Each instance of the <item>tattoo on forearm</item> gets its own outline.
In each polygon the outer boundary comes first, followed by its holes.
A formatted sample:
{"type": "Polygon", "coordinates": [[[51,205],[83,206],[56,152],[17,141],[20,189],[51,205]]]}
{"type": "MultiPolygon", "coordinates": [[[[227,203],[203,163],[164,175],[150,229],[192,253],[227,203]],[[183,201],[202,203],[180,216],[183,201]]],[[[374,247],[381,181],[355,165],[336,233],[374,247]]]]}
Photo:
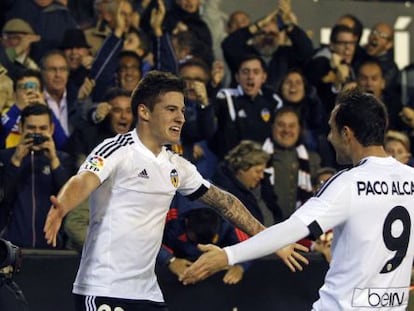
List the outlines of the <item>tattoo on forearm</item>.
{"type": "Polygon", "coordinates": [[[261,231],[265,228],[258,220],[254,218],[244,205],[233,195],[213,185],[212,184],[210,188],[201,198],[202,201],[216,209],[220,213],[227,219],[240,229],[250,235],[254,235],[261,231]]]}

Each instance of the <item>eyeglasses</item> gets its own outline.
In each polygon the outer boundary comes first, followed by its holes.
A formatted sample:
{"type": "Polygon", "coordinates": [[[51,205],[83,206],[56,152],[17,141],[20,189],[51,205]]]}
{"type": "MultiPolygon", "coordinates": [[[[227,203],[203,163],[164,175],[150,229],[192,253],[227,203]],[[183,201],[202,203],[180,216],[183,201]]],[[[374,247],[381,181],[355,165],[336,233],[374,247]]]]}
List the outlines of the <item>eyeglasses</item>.
{"type": "Polygon", "coordinates": [[[373,35],[379,37],[383,39],[388,40],[391,38],[390,34],[388,34],[384,32],[382,32],[378,30],[374,29],[371,33],[373,35]]]}
{"type": "Polygon", "coordinates": [[[65,73],[69,71],[69,68],[67,67],[47,67],[43,69],[45,71],[51,73],[65,73]]]}

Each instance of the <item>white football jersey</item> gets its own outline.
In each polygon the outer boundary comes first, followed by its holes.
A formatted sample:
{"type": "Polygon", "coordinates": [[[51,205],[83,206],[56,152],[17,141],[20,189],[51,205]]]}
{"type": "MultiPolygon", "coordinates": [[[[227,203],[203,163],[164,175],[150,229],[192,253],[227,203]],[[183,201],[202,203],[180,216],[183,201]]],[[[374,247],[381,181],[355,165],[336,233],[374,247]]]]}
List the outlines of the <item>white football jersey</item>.
{"type": "Polygon", "coordinates": [[[157,157],[142,144],[134,130],[126,134],[107,139],[94,149],[82,165],[78,172],[88,171],[95,173],[101,181],[101,185],[90,195],[90,222],[79,268],[73,290],[75,294],[158,301],[163,301],[163,297],[158,285],[154,270],[156,257],[160,248],[166,215],[174,194],[178,191],[182,194],[197,197],[204,193],[210,185],[197,171],[193,164],[164,148],[157,157]]]}
{"type": "Polygon", "coordinates": [[[315,236],[330,229],[334,228],[334,238],[332,248],[332,260],[323,285],[319,292],[320,298],[313,306],[313,310],[323,311],[376,309],[397,311],[406,309],[409,296],[409,288],[414,249],[414,169],[397,161],[391,157],[385,158],[369,157],[364,159],[354,168],[340,172],[331,178],[317,194],[293,214],[304,222],[315,236]]]}

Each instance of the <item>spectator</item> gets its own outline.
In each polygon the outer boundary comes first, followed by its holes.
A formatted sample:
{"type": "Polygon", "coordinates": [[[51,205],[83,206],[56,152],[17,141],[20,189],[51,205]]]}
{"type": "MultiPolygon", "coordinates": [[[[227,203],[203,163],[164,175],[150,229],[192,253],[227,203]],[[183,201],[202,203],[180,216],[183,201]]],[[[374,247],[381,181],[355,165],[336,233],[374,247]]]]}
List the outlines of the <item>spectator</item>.
{"type": "Polygon", "coordinates": [[[82,163],[87,155],[92,151],[94,147],[103,141],[104,139],[112,137],[118,134],[123,134],[131,130],[133,123],[133,118],[130,105],[130,92],[121,88],[116,87],[108,89],[105,95],[105,102],[99,103],[94,111],[96,120],[99,121],[98,123],[84,122],[82,126],[77,128],[71,137],[68,149],[73,156],[77,159],[77,163],[82,163]]]}
{"type": "Polygon", "coordinates": [[[356,79],[357,85],[367,92],[371,93],[384,103],[388,111],[389,128],[400,130],[405,128],[402,121],[400,119],[399,114],[403,108],[400,97],[396,93],[390,92],[386,92],[386,82],[380,62],[377,60],[373,59],[362,63],[358,70],[356,79]]]}
{"type": "Polygon", "coordinates": [[[212,48],[213,46],[213,42],[211,32],[207,24],[202,19],[199,12],[201,3],[200,0],[174,0],[171,9],[168,10],[164,24],[166,31],[171,34],[175,34],[188,31],[194,40],[194,44],[195,54],[200,57],[201,57],[210,67],[214,60],[214,56],[212,48]]]}
{"type": "Polygon", "coordinates": [[[40,63],[42,76],[44,84],[44,94],[47,105],[51,108],[54,114],[59,121],[67,137],[69,137],[78,123],[78,111],[76,90],[70,89],[68,84],[69,72],[69,63],[64,53],[59,50],[51,50],[44,55],[40,63]]]}
{"type": "Polygon", "coordinates": [[[68,63],[69,67],[68,88],[73,90],[77,94],[79,89],[89,75],[90,70],[94,59],[91,54],[90,46],[87,42],[84,34],[82,30],[78,29],[69,29],[65,31],[62,42],[60,48],[66,56],[68,63]]]}
{"type": "Polygon", "coordinates": [[[36,62],[30,58],[31,45],[41,39],[39,35],[35,34],[33,28],[26,22],[24,20],[15,18],[8,21],[4,26],[2,30],[2,38],[0,48],[0,62],[7,70],[9,76],[14,80],[19,71],[26,69],[33,69],[38,70],[39,68],[36,62]]]}
{"type": "MultiPolygon", "coordinates": [[[[33,103],[22,110],[20,123],[22,135],[20,142],[16,147],[0,151],[0,160],[4,166],[4,172],[7,182],[5,186],[5,195],[10,207],[8,223],[5,233],[3,237],[19,247],[32,248],[50,248],[44,238],[43,228],[50,205],[49,196],[56,194],[73,172],[72,164],[69,155],[56,150],[52,137],[54,126],[52,120],[52,112],[46,105],[39,103],[33,103]]],[[[59,247],[63,247],[63,241],[59,238],[59,247]]]]}
{"type": "Polygon", "coordinates": [[[272,138],[266,141],[263,148],[272,155],[271,162],[271,167],[272,175],[271,180],[276,194],[278,198],[278,204],[282,211],[284,218],[288,218],[294,212],[313,195],[312,178],[320,167],[320,158],[318,154],[310,151],[303,145],[301,136],[302,130],[298,114],[290,107],[282,107],[277,111],[273,121],[272,138]],[[283,179],[279,178],[283,175],[283,179]]]}
{"type": "Polygon", "coordinates": [[[12,80],[9,76],[6,68],[0,63],[0,114],[1,114],[6,110],[10,108],[14,101],[13,81],[12,80]]]}
{"type": "MultiPolygon", "coordinates": [[[[34,103],[41,103],[46,104],[43,92],[43,85],[40,72],[28,69],[18,73],[14,84],[15,94],[15,103],[7,110],[2,113],[2,131],[0,132],[1,140],[1,145],[6,148],[16,147],[22,139],[21,128],[19,125],[21,116],[21,111],[26,107],[34,103]]],[[[67,137],[59,121],[53,113],[52,116],[52,120],[54,125],[53,138],[55,145],[58,150],[62,149],[67,139],[67,137]]]]}
{"type": "Polygon", "coordinates": [[[352,69],[356,72],[360,64],[369,58],[369,57],[364,48],[360,44],[361,38],[363,33],[364,27],[361,21],[355,15],[347,13],[343,15],[336,21],[335,25],[343,25],[349,27],[353,31],[355,38],[356,42],[355,52],[351,63],[352,69]]]}
{"type": "Polygon", "coordinates": [[[384,148],[387,153],[395,158],[402,163],[406,164],[410,166],[414,167],[414,158],[412,157],[411,150],[410,141],[408,137],[405,133],[392,130],[388,130],[385,136],[384,148]]]}
{"type": "Polygon", "coordinates": [[[282,105],[282,101],[278,95],[268,88],[264,87],[267,77],[266,67],[263,60],[259,55],[246,55],[241,62],[238,71],[236,75],[236,79],[239,84],[236,89],[223,89],[219,91],[214,106],[216,111],[217,121],[217,130],[215,136],[210,141],[210,146],[213,151],[220,159],[224,158],[225,154],[242,140],[252,140],[262,144],[269,136],[271,132],[271,121],[277,107],[282,105]]]}
{"type": "Polygon", "coordinates": [[[395,93],[399,94],[400,76],[400,72],[398,67],[394,60],[394,32],[392,26],[386,23],[377,23],[371,30],[365,50],[367,54],[377,60],[381,66],[385,82],[385,88],[387,92],[391,94],[395,93]]]}
{"type": "Polygon", "coordinates": [[[68,29],[76,28],[78,26],[71,12],[62,3],[52,0],[15,0],[7,15],[7,19],[16,18],[22,19],[28,23],[41,38],[41,40],[32,45],[31,54],[35,62],[39,62],[46,52],[58,48],[61,44],[64,32],[68,29]]]}
{"type": "Polygon", "coordinates": [[[286,75],[282,79],[278,91],[283,101],[283,106],[288,106],[293,108],[297,112],[300,117],[300,123],[303,128],[304,142],[307,148],[313,151],[318,152],[320,149],[320,144],[327,145],[326,135],[324,130],[326,129],[327,116],[324,114],[324,110],[321,102],[313,86],[309,85],[306,78],[300,69],[294,68],[288,71],[286,75]]]}
{"type": "Polygon", "coordinates": [[[267,226],[280,222],[283,218],[282,212],[277,203],[277,197],[272,187],[269,174],[265,173],[265,169],[271,156],[261,149],[261,145],[255,142],[247,140],[243,140],[235,147],[229,151],[224,160],[219,166],[215,174],[212,178],[213,182],[234,195],[242,201],[255,218],[267,226]]]}
{"type": "Polygon", "coordinates": [[[354,56],[357,40],[352,29],[343,25],[335,25],[332,30],[330,36],[330,42],[329,46],[319,49],[310,61],[307,67],[306,72],[308,79],[316,88],[319,96],[322,101],[325,110],[325,114],[329,115],[334,105],[336,97],[346,83],[355,79],[354,72],[351,66],[351,63],[354,56]]]}
{"type": "MultiPolygon", "coordinates": [[[[201,251],[197,248],[198,244],[211,243],[217,245],[228,246],[247,239],[247,235],[226,221],[216,212],[207,205],[197,202],[192,202],[177,193],[172,203],[167,218],[167,222],[164,230],[163,245],[157,259],[157,263],[163,265],[167,265],[170,271],[179,278],[187,267],[201,255],[201,251]]],[[[223,282],[227,284],[236,284],[242,280],[244,272],[250,265],[250,261],[241,265],[229,266],[223,278],[223,282]]]]}
{"type": "Polygon", "coordinates": [[[238,10],[231,13],[228,19],[227,26],[227,33],[230,34],[239,29],[247,27],[251,24],[250,16],[245,12],[243,11],[238,10]]]}
{"type": "MultiPolygon", "coordinates": [[[[260,56],[267,65],[269,76],[266,83],[275,89],[282,78],[291,67],[303,67],[313,54],[313,46],[312,42],[305,32],[296,24],[296,19],[287,0],[281,0],[279,8],[283,14],[277,14],[278,10],[273,11],[263,18],[252,24],[248,27],[242,28],[229,34],[222,44],[224,57],[232,73],[233,79],[241,61],[246,55],[253,54],[260,56]],[[291,42],[291,45],[279,45],[280,37],[284,31],[291,42]]],[[[231,84],[235,86],[235,81],[231,84]]]]}

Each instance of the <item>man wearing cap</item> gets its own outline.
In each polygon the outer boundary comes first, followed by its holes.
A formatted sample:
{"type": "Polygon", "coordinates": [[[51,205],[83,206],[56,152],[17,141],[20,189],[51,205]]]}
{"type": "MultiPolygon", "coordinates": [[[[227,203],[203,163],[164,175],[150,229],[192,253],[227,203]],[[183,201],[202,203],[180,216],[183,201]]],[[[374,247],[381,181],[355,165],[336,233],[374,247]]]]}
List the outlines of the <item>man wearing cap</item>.
{"type": "Polygon", "coordinates": [[[15,18],[8,21],[4,26],[2,30],[2,35],[0,49],[0,62],[8,71],[9,76],[14,79],[17,71],[24,69],[33,69],[38,70],[39,68],[35,61],[29,57],[32,43],[37,42],[41,39],[39,35],[37,35],[29,24],[21,19],[15,18]]]}
{"type": "Polygon", "coordinates": [[[61,48],[66,56],[69,66],[69,74],[68,85],[78,90],[84,82],[85,79],[88,75],[94,59],[91,54],[90,46],[87,42],[84,33],[81,29],[69,29],[65,31],[62,42],[61,48]]]}
{"type": "Polygon", "coordinates": [[[6,16],[7,19],[18,18],[23,19],[41,36],[41,40],[35,43],[32,47],[30,54],[33,59],[37,62],[39,62],[46,52],[55,49],[59,48],[62,41],[65,30],[78,27],[77,23],[74,17],[67,7],[57,1],[51,0],[15,0],[12,5],[6,16]]]}

